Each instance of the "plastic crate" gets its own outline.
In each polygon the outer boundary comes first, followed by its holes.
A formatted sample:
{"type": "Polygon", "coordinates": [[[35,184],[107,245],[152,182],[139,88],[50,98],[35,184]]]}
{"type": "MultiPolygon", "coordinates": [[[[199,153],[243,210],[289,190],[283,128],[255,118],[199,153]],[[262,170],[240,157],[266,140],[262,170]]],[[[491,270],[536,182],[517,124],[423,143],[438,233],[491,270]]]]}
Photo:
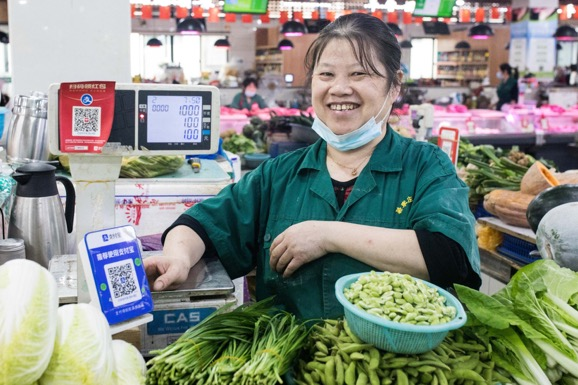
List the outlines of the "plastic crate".
{"type": "Polygon", "coordinates": [[[505,233],[503,233],[503,240],[501,245],[497,247],[497,251],[509,258],[519,263],[524,264],[528,264],[542,258],[538,258],[530,256],[530,253],[537,250],[536,245],[530,242],[524,240],[505,233]]]}
{"type": "Polygon", "coordinates": [[[442,342],[450,330],[458,329],[464,325],[467,319],[464,309],[458,299],[448,292],[429,282],[414,278],[428,286],[438,290],[439,294],[446,298],[446,304],[456,308],[456,315],[454,319],[446,323],[434,325],[417,325],[395,322],[370,314],[354,305],[345,298],[343,291],[353,283],[357,281],[359,277],[368,273],[358,273],[344,276],[337,280],[335,287],[336,296],[338,300],[344,307],[344,314],[351,330],[355,335],[366,343],[370,343],[380,349],[392,352],[406,354],[418,354],[432,350],[442,342]]]}
{"type": "Polygon", "coordinates": [[[480,200],[476,206],[474,212],[473,212],[475,219],[477,219],[483,217],[492,217],[495,215],[493,215],[486,210],[485,209],[483,206],[483,200],[480,200]]]}

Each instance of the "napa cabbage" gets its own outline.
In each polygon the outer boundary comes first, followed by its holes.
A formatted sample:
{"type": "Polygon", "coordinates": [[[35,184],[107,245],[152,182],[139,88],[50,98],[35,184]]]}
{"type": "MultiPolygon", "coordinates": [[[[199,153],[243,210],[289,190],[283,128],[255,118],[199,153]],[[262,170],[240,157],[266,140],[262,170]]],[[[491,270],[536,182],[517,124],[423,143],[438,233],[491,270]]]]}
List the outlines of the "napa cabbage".
{"type": "Polygon", "coordinates": [[[39,385],[115,385],[113,376],[114,366],[114,358],[112,352],[112,340],[109,325],[103,313],[92,305],[82,303],[62,306],[58,310],[58,322],[53,355],[46,370],[40,379],[39,385]]]}
{"type": "Polygon", "coordinates": [[[143,357],[135,346],[123,340],[112,340],[112,347],[115,365],[115,377],[117,385],[145,385],[146,376],[146,364],[143,357]]]}
{"type": "Polygon", "coordinates": [[[0,385],[14,385],[33,384],[39,379],[49,364],[53,351],[57,326],[58,295],[56,282],[48,270],[37,263],[26,259],[15,259],[7,262],[0,266],[0,385]]]}

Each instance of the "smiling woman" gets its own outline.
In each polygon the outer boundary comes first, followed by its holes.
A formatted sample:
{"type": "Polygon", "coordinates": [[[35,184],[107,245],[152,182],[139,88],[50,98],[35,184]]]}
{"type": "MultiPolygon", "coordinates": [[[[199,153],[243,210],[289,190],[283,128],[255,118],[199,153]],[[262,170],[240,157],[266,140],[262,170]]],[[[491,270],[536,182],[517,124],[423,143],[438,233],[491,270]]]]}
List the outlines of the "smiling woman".
{"type": "Polygon", "coordinates": [[[185,279],[190,268],[205,255],[217,255],[232,278],[244,276],[256,268],[256,293],[259,300],[274,295],[279,305],[303,318],[335,318],[343,315],[343,308],[337,300],[334,290],[336,281],[344,275],[375,270],[407,273],[445,288],[457,283],[479,288],[479,256],[474,228],[475,220],[469,209],[467,187],[457,176],[449,157],[436,146],[400,136],[386,123],[401,83],[400,48],[391,30],[379,19],[367,14],[355,13],[339,17],[323,29],[310,47],[306,57],[316,118],[312,127],[321,137],[313,145],[267,160],[236,183],[225,188],[216,196],[198,203],[177,219],[164,235],[164,255],[145,259],[145,265],[156,290],[174,287],[185,279]]]}

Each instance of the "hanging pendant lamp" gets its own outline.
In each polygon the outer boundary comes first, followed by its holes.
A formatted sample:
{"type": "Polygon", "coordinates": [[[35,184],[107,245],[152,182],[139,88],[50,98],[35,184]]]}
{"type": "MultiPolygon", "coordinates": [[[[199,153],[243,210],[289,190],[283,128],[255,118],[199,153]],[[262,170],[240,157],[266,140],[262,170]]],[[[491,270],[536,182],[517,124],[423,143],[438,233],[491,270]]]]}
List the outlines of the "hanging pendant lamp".
{"type": "Polygon", "coordinates": [[[278,49],[283,51],[288,50],[290,50],[294,48],[293,44],[290,40],[286,39],[282,39],[278,44],[278,49]]]}
{"type": "Polygon", "coordinates": [[[487,39],[492,36],[494,35],[493,31],[489,25],[482,23],[480,24],[474,25],[474,26],[470,28],[468,36],[469,37],[480,40],[487,39]]]}
{"type": "Polygon", "coordinates": [[[215,41],[214,46],[215,47],[217,48],[228,49],[231,47],[229,40],[228,42],[228,37],[224,37],[226,38],[222,38],[215,41]]]}
{"type": "Polygon", "coordinates": [[[578,40],[578,33],[575,28],[574,28],[569,25],[562,25],[557,28],[557,29],[554,35],[555,39],[561,41],[569,41],[578,40]]]}
{"type": "Polygon", "coordinates": [[[410,40],[402,40],[400,43],[400,48],[412,48],[413,46],[410,40]]]}
{"type": "Polygon", "coordinates": [[[396,37],[398,36],[402,36],[403,34],[403,33],[401,29],[398,25],[394,23],[388,22],[387,25],[392,31],[396,37]]]}
{"type": "Polygon", "coordinates": [[[300,36],[307,33],[307,29],[305,25],[295,20],[291,20],[284,23],[281,29],[281,33],[285,36],[300,36]]]}
{"type": "Polygon", "coordinates": [[[463,40],[461,41],[460,41],[453,47],[456,49],[471,49],[471,46],[467,41],[463,40]]]}
{"type": "Polygon", "coordinates": [[[158,38],[154,37],[147,41],[146,45],[150,47],[159,47],[163,45],[163,44],[158,38]]]}
{"type": "Polygon", "coordinates": [[[178,22],[177,27],[177,32],[184,34],[199,34],[205,31],[205,27],[203,23],[199,19],[188,16],[178,22]]]}

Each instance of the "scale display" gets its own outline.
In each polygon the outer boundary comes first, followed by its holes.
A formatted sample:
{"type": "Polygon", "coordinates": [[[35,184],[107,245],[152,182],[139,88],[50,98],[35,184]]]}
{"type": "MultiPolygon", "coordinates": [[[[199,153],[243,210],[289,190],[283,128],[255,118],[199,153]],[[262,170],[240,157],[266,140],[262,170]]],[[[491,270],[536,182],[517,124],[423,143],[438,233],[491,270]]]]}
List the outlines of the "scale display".
{"type": "Polygon", "coordinates": [[[148,121],[147,140],[151,143],[163,143],[167,142],[171,143],[188,142],[199,143],[202,139],[202,124],[203,118],[202,114],[203,108],[201,96],[166,96],[148,95],[147,100],[148,121]]]}
{"type": "MultiPolygon", "coordinates": [[[[117,83],[111,82],[114,89],[114,109],[110,134],[103,144],[88,146],[87,155],[120,155],[124,156],[168,154],[176,155],[185,154],[191,155],[216,153],[218,149],[220,126],[219,122],[220,106],[219,90],[212,86],[167,85],[161,84],[117,83]],[[101,147],[103,152],[98,153],[101,147]]],[[[49,110],[48,119],[51,153],[57,155],[69,152],[68,148],[61,146],[63,116],[59,114],[59,107],[63,102],[59,84],[53,84],[49,91],[49,110]]],[[[87,109],[94,106],[85,104],[79,97],[89,93],[95,102],[99,100],[99,95],[90,82],[85,82],[83,92],[78,92],[79,100],[71,99],[82,108],[87,109]]],[[[68,141],[82,141],[82,138],[64,133],[73,138],[68,141]]],[[[83,153],[75,148],[72,152],[83,153]]]]}

